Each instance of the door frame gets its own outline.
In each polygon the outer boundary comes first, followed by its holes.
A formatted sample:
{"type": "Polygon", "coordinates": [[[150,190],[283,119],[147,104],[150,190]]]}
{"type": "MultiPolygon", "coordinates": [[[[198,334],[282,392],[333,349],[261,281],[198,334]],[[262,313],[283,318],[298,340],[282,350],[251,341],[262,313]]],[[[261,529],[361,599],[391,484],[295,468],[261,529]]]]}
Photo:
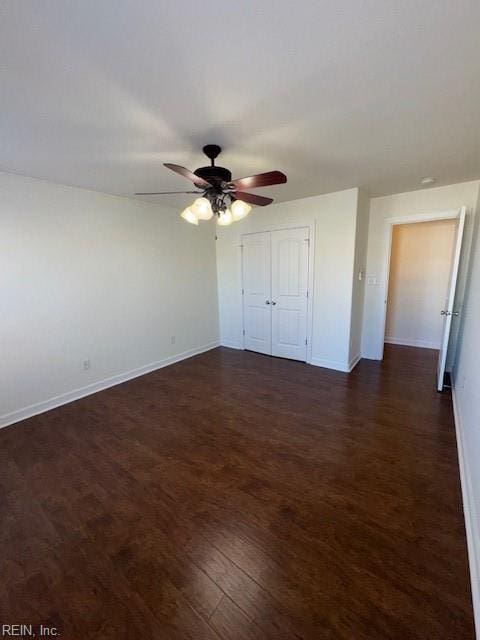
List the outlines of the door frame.
{"type": "Polygon", "coordinates": [[[242,313],[242,349],[245,350],[245,337],[243,333],[245,329],[244,304],[242,290],[244,289],[243,274],[243,237],[252,234],[269,232],[308,228],[309,232],[308,263],[308,290],[307,313],[307,338],[306,363],[311,365],[312,353],[313,317],[314,293],[314,272],[315,224],[310,221],[305,223],[261,226],[260,228],[240,234],[240,274],[242,313]]]}
{"type": "Polygon", "coordinates": [[[390,270],[393,232],[394,226],[405,224],[410,224],[433,221],[438,221],[458,218],[462,207],[457,208],[459,209],[455,209],[419,214],[415,214],[408,216],[396,216],[385,220],[384,241],[384,272],[382,280],[383,286],[382,292],[383,294],[383,314],[382,319],[381,342],[379,353],[379,360],[383,360],[384,354],[386,323],[390,270]]]}

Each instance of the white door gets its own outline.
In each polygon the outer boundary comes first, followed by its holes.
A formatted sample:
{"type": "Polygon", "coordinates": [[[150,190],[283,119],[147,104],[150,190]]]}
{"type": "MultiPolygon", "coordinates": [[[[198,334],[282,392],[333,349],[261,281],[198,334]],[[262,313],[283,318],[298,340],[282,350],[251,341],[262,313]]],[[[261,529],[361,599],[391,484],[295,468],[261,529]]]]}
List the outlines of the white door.
{"type": "Polygon", "coordinates": [[[250,350],[271,355],[271,307],[270,303],[271,283],[271,267],[270,232],[247,234],[242,237],[243,292],[244,334],[244,348],[250,350]]]}
{"type": "Polygon", "coordinates": [[[438,391],[442,391],[443,387],[447,352],[451,328],[452,316],[455,312],[454,307],[455,294],[461,253],[462,241],[465,221],[466,207],[461,208],[457,221],[456,237],[448,290],[446,306],[441,312],[444,317],[444,321],[443,332],[437,370],[437,387],[438,391]]]}
{"type": "Polygon", "coordinates": [[[306,362],[307,348],[308,265],[309,249],[309,228],[301,228],[271,232],[271,285],[272,341],[272,355],[306,362]]]}

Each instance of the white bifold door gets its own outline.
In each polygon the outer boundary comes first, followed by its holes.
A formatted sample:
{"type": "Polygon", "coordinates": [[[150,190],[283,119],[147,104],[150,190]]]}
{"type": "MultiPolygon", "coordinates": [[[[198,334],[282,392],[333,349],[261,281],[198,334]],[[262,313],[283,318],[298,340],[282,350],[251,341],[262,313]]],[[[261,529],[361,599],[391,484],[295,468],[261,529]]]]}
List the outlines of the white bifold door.
{"type": "Polygon", "coordinates": [[[271,337],[272,333],[271,322],[271,276],[270,233],[256,233],[242,236],[243,293],[244,333],[245,338],[244,343],[245,348],[254,351],[271,355],[271,337]]]}
{"type": "Polygon", "coordinates": [[[306,361],[307,347],[308,271],[309,249],[309,228],[299,228],[269,232],[247,234],[242,237],[243,298],[244,334],[244,345],[247,349],[270,355],[298,360],[306,361]]]}

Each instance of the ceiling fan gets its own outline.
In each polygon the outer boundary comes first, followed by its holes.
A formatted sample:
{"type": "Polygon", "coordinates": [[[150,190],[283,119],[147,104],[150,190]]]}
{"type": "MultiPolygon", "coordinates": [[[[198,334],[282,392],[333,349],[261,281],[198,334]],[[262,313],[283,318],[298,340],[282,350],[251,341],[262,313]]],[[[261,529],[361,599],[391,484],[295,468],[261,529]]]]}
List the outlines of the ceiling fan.
{"type": "Polygon", "coordinates": [[[164,166],[188,179],[197,187],[198,191],[138,192],[134,195],[164,195],[181,193],[186,194],[199,194],[198,198],[182,212],[181,216],[188,222],[198,225],[198,220],[209,220],[216,214],[218,224],[225,226],[243,218],[250,212],[251,208],[250,204],[264,206],[272,203],[273,199],[243,191],[247,189],[262,187],[286,183],[288,178],[280,171],[273,171],[233,180],[231,171],[226,168],[215,165],[215,160],[221,152],[221,146],[211,144],[203,147],[203,151],[211,162],[211,166],[201,167],[193,172],[179,165],[164,162],[164,166]]]}

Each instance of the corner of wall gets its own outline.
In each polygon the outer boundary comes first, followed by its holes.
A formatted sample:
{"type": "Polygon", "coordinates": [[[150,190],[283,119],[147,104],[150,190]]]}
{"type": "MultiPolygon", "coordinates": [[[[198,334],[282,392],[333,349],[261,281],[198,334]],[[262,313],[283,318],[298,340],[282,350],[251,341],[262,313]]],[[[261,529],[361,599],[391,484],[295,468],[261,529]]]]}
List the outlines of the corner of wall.
{"type": "Polygon", "coordinates": [[[357,202],[355,222],[355,236],[354,257],[352,279],[352,289],[349,346],[349,362],[358,362],[357,358],[361,357],[362,351],[363,316],[365,292],[365,282],[368,244],[369,210],[370,198],[367,192],[361,189],[357,189],[357,202]],[[362,280],[359,280],[359,273],[362,273],[362,280]]]}

